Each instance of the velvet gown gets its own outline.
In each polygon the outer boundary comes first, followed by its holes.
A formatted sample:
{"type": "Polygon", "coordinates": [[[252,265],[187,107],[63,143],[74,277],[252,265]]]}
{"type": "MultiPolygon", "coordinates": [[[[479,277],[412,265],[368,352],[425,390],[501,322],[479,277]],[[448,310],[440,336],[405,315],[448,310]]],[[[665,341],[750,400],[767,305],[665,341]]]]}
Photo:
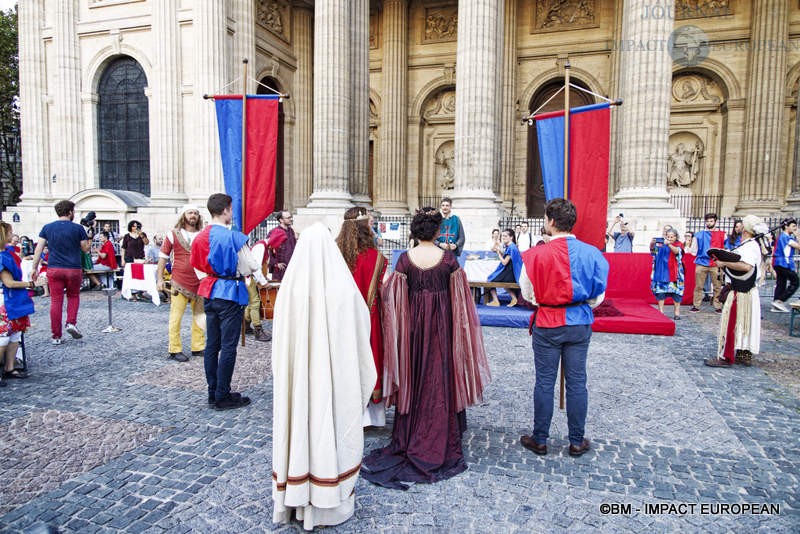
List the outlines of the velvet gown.
{"type": "Polygon", "coordinates": [[[408,488],[402,482],[434,482],[457,475],[467,469],[462,450],[462,434],[466,425],[465,410],[457,412],[454,380],[452,335],[453,327],[451,285],[451,274],[460,268],[453,253],[446,252],[438,264],[428,269],[421,269],[412,263],[407,254],[401,255],[394,271],[406,275],[408,290],[410,389],[410,399],[408,413],[396,412],[390,446],[373,451],[364,458],[362,475],[368,480],[381,486],[398,489],[408,488]]]}

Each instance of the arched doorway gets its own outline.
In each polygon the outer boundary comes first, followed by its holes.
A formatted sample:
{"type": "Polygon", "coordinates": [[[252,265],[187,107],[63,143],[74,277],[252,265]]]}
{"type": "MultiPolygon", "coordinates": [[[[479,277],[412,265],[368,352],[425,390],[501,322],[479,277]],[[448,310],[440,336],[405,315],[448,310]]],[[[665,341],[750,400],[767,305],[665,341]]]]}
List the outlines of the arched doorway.
{"type": "Polygon", "coordinates": [[[102,74],[98,87],[98,158],[101,188],[136,192],[150,196],[149,109],[148,99],[144,92],[147,82],[146,75],[137,61],[127,56],[121,56],[111,61],[102,74]]]}
{"type": "MultiPolygon", "coordinates": [[[[528,127],[526,186],[526,195],[527,217],[531,218],[544,216],[545,197],[541,167],[539,159],[539,149],[535,121],[533,126],[528,127]]],[[[529,113],[535,111],[541,106],[564,86],[564,78],[550,80],[534,94],[529,106],[529,113]]],[[[589,94],[574,88],[570,88],[570,107],[574,108],[594,103],[594,98],[589,94]]],[[[539,113],[564,109],[564,96],[562,94],[556,97],[541,109],[539,113]]],[[[586,85],[578,80],[572,79],[571,82],[581,87],[588,89],[586,85]]]]}
{"type": "MultiPolygon", "coordinates": [[[[284,126],[285,118],[283,102],[280,102],[278,108],[278,132],[276,162],[275,210],[276,211],[285,209],[284,200],[285,195],[284,180],[284,126]]],[[[283,91],[278,82],[272,77],[268,76],[261,79],[260,84],[257,88],[257,94],[274,94],[274,92],[268,89],[265,85],[282,93],[283,91]]]]}

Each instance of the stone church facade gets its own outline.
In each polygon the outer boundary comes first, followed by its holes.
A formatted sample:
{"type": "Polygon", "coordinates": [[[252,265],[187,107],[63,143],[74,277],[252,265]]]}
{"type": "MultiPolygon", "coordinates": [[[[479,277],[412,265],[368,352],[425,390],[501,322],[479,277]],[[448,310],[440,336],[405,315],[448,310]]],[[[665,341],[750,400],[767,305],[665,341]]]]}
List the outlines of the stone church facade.
{"type": "Polygon", "coordinates": [[[354,204],[371,205],[384,214],[403,214],[448,195],[478,243],[501,215],[539,216],[544,201],[534,128],[519,120],[534,110],[561,109],[562,94],[547,102],[563,85],[565,63],[570,62],[572,106],[599,102],[602,97],[625,99],[612,113],[609,215],[624,212],[644,233],[710,207],[724,215],[800,213],[800,138],[796,111],[800,78],[800,4],[794,0],[24,0],[19,5],[20,65],[24,191],[21,203],[3,216],[18,215],[20,232],[33,233],[53,218],[52,204],[63,197],[75,200],[80,214],[90,210],[121,226],[136,218],[156,232],[173,225],[178,207],[189,201],[203,206],[208,195],[223,188],[213,104],[202,95],[241,90],[242,58],[249,58],[248,93],[264,92],[266,85],[290,96],[282,102],[277,179],[279,207],[295,211],[299,227],[317,218],[335,224],[343,209],[354,204]]]}

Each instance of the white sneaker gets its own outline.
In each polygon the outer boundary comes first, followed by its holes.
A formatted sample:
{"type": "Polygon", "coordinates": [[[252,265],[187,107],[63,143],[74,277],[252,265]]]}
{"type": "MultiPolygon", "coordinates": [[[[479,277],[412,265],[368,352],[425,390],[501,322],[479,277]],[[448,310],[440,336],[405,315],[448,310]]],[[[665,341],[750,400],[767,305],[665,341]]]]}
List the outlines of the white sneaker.
{"type": "Polygon", "coordinates": [[[786,305],[784,302],[777,300],[772,301],[772,306],[782,313],[790,313],[791,311],[786,305]]]}
{"type": "Polygon", "coordinates": [[[51,340],[51,344],[54,345],[61,345],[63,342],[64,341],[60,338],[52,338],[51,340]]]}
{"type": "Polygon", "coordinates": [[[65,328],[66,332],[70,334],[74,339],[79,339],[83,337],[82,333],[78,330],[76,326],[72,324],[67,324],[65,328]]]}

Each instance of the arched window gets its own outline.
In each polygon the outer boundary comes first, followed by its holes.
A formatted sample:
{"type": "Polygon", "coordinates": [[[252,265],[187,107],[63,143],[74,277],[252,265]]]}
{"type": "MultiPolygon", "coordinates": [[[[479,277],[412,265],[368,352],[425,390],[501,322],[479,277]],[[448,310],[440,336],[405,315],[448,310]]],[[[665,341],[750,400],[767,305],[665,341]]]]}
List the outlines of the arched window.
{"type": "Polygon", "coordinates": [[[98,91],[98,126],[100,187],[106,189],[118,189],[138,192],[150,196],[149,139],[149,127],[148,100],[144,92],[147,82],[143,68],[131,57],[121,57],[112,61],[104,71],[100,80],[98,91]]]}

